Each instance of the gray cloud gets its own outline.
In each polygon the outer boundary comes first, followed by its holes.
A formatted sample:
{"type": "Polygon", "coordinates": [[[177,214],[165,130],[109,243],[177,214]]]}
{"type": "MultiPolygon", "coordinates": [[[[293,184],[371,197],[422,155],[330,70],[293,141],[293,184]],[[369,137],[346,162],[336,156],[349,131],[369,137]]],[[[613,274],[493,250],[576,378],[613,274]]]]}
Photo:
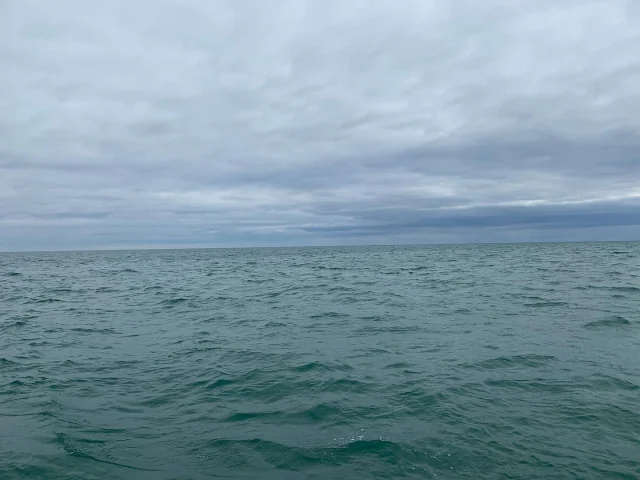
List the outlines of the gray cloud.
{"type": "Polygon", "coordinates": [[[623,0],[464,0],[346,1],[210,2],[155,0],[97,2],[14,0],[0,6],[0,250],[189,245],[238,245],[626,239],[639,237],[640,167],[640,7],[623,0]]]}

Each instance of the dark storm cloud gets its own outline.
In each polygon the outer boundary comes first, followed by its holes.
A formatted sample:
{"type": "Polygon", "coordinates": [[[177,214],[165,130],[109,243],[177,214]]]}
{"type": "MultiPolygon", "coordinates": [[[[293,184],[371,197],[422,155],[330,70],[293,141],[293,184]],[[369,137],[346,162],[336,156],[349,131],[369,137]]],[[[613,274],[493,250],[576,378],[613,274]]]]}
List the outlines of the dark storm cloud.
{"type": "Polygon", "coordinates": [[[308,230],[353,234],[361,234],[365,232],[372,235],[386,235],[389,229],[398,232],[409,232],[426,228],[457,228],[464,227],[493,228],[527,226],[542,229],[598,227],[610,227],[634,225],[640,224],[640,200],[632,203],[624,204],[616,202],[593,205],[561,205],[530,207],[489,207],[459,210],[441,211],[421,216],[415,211],[390,210],[381,215],[376,211],[354,212],[354,216],[376,221],[382,220],[382,223],[363,223],[359,225],[349,225],[329,227],[312,227],[308,230]]]}
{"type": "Polygon", "coordinates": [[[193,1],[85,2],[8,1],[0,9],[0,249],[112,247],[156,245],[221,245],[608,239],[636,238],[640,233],[640,158],[640,11],[633,1],[610,0],[366,1],[197,2],[193,1]]]}

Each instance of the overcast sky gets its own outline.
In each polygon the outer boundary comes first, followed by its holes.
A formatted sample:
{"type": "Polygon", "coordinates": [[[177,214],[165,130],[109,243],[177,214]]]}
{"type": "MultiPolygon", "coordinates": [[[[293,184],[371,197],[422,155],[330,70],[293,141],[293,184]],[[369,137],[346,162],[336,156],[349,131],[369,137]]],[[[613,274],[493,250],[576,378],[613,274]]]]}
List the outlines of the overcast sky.
{"type": "Polygon", "coordinates": [[[640,2],[633,0],[293,0],[289,1],[117,0],[94,1],[0,0],[0,250],[152,247],[476,242],[640,239],[640,2]]]}

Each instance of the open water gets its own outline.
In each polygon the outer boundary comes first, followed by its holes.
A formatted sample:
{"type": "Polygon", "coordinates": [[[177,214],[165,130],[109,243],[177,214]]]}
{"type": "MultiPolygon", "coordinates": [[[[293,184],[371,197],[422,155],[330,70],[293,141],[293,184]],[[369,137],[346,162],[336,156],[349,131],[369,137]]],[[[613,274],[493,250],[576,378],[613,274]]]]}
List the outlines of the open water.
{"type": "Polygon", "coordinates": [[[640,244],[632,243],[133,251],[0,254],[0,479],[352,479],[430,478],[447,479],[640,479],[640,244]]]}

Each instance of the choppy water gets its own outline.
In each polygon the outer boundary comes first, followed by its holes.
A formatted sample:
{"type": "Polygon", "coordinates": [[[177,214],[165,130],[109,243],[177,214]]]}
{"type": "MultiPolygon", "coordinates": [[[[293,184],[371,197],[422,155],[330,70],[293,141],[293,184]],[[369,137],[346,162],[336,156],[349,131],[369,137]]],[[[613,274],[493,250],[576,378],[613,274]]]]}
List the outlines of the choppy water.
{"type": "Polygon", "coordinates": [[[152,251],[0,254],[0,478],[85,479],[201,479],[214,477],[275,479],[420,478],[639,478],[640,466],[640,244],[623,243],[152,251]]]}

